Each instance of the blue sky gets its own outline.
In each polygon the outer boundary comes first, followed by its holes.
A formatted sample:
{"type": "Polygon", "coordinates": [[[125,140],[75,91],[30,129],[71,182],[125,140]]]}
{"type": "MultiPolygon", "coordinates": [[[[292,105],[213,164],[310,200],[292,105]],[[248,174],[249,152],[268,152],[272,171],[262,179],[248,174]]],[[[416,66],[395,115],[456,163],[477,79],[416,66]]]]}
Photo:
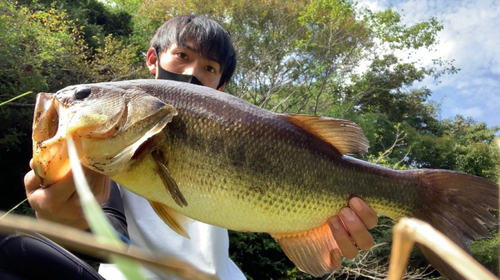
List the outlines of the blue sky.
{"type": "Polygon", "coordinates": [[[479,122],[486,122],[488,127],[500,126],[500,0],[478,0],[474,1],[460,0],[400,0],[396,1],[380,0],[362,0],[358,3],[368,6],[373,11],[381,10],[390,6],[403,16],[404,23],[411,24],[434,17],[443,24],[444,28],[438,35],[440,41],[434,52],[418,52],[424,64],[430,63],[431,59],[440,57],[447,60],[454,60],[453,65],[461,70],[457,74],[441,77],[439,85],[432,79],[425,80],[415,86],[426,86],[433,91],[431,98],[441,103],[441,118],[451,118],[457,114],[472,117],[479,122]]]}

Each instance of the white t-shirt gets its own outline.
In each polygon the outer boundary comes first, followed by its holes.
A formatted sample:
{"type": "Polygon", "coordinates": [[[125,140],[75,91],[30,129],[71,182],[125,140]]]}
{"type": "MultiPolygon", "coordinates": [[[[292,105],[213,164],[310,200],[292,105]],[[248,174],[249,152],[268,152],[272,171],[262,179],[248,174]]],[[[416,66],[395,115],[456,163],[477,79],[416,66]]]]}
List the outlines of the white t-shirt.
{"type": "MultiPolygon", "coordinates": [[[[130,239],[132,244],[147,250],[179,258],[190,263],[200,270],[211,274],[215,274],[221,279],[245,279],[244,275],[229,257],[229,240],[228,233],[226,229],[210,225],[195,221],[190,222],[188,226],[188,233],[191,239],[186,239],[170,229],[156,214],[147,200],[119,186],[125,211],[130,239]]],[[[99,273],[105,278],[111,280],[126,279],[113,264],[100,264],[99,273]]],[[[159,273],[149,270],[145,274],[148,279],[182,279],[175,275],[167,274],[163,272],[159,273]]]]}

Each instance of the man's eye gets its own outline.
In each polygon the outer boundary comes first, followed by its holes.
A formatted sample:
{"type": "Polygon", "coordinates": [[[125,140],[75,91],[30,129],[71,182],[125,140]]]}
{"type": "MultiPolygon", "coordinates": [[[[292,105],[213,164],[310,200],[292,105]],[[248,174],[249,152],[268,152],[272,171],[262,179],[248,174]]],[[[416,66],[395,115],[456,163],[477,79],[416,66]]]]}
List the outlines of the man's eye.
{"type": "Polygon", "coordinates": [[[183,53],[177,53],[177,56],[182,59],[187,59],[188,58],[187,54],[183,53]]]}
{"type": "Polygon", "coordinates": [[[205,69],[211,73],[215,73],[216,71],[216,69],[215,68],[210,66],[206,66],[206,68],[205,69]]]}

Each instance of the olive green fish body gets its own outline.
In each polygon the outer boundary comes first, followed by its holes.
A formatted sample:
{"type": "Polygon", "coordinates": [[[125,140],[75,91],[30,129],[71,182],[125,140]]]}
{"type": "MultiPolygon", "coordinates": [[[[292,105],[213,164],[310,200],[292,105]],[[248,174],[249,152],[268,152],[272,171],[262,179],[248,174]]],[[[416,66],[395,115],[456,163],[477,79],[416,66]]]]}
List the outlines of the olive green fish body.
{"type": "MultiPolygon", "coordinates": [[[[412,216],[428,222],[466,250],[470,240],[489,235],[482,223],[491,225],[498,222],[488,209],[498,209],[498,185],[484,179],[459,172],[442,170],[417,170],[395,171],[346,156],[365,152],[368,144],[360,128],[352,122],[314,116],[286,115],[270,112],[227,94],[204,87],[170,81],[148,80],[137,80],[68,87],[52,95],[44,94],[39,95],[34,121],[34,170],[42,183],[54,182],[64,173],[53,175],[59,166],[67,166],[63,143],[66,136],[74,139],[83,164],[89,168],[109,176],[124,187],[149,200],[154,210],[173,229],[186,237],[183,215],[193,219],[234,230],[271,233],[291,260],[302,270],[317,276],[333,271],[337,267],[333,252],[336,248],[328,222],[354,196],[360,197],[378,213],[396,219],[405,216],[412,216]],[[56,117],[59,129],[53,128],[56,117]]],[[[454,279],[457,274],[424,247],[423,253],[439,271],[454,279]]]]}
{"type": "MultiPolygon", "coordinates": [[[[161,181],[156,179],[157,187],[149,186],[155,176],[154,161],[149,154],[136,161],[148,161],[152,174],[147,176],[148,187],[156,191],[138,191],[144,186],[138,179],[134,192],[150,199],[162,198],[161,202],[197,220],[235,230],[281,233],[298,232],[318,227],[345,206],[351,196],[361,196],[379,213],[396,218],[410,214],[419,200],[416,181],[413,177],[400,172],[376,166],[341,155],[333,146],[290,122],[283,116],[237,102],[233,104],[209,95],[194,96],[190,93],[172,90],[155,96],[161,100],[172,105],[178,110],[178,114],[164,130],[166,136],[160,147],[166,159],[168,168],[187,201],[196,201],[183,209],[165,192],[161,181]]],[[[132,162],[127,171],[112,179],[125,185],[133,185],[130,181],[143,175],[148,171],[137,167],[145,162],[132,162]]]]}

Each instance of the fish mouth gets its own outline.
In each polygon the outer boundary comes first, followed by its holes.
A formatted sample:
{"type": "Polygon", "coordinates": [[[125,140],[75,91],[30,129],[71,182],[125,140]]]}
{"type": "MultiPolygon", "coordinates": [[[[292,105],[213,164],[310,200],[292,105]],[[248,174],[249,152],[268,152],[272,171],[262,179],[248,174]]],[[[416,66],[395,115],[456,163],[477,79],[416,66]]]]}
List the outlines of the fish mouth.
{"type": "Polygon", "coordinates": [[[57,100],[52,94],[42,92],[37,95],[36,105],[34,113],[33,128],[33,132],[32,136],[33,142],[33,167],[34,173],[39,183],[42,185],[46,184],[45,179],[47,172],[47,167],[57,155],[61,149],[62,144],[63,143],[49,140],[56,138],[60,126],[59,119],[59,109],[56,105],[57,100]]]}
{"type": "Polygon", "coordinates": [[[37,97],[33,123],[33,170],[41,186],[48,186],[62,179],[71,170],[68,153],[67,138],[72,137],[82,165],[92,170],[110,177],[118,174],[141,149],[148,140],[160,132],[172,119],[178,113],[174,107],[166,104],[151,96],[145,96],[118,106],[111,112],[101,107],[80,106],[63,104],[63,99],[59,100],[57,94],[45,93],[39,93],[37,97]]]}
{"type": "Polygon", "coordinates": [[[67,142],[67,138],[71,137],[75,143],[78,155],[84,155],[84,142],[93,139],[104,139],[113,135],[116,131],[116,127],[120,125],[122,118],[126,117],[126,110],[121,111],[115,115],[113,121],[94,126],[80,125],[78,123],[79,116],[74,115],[76,111],[63,104],[56,96],[56,94],[48,93],[39,93],[37,96],[33,122],[33,170],[36,177],[41,186],[47,186],[58,181],[67,174],[70,170],[67,142]],[[93,133],[88,131],[96,131],[97,129],[98,133],[93,133]]]}
{"type": "Polygon", "coordinates": [[[33,140],[39,143],[54,137],[56,135],[59,124],[59,118],[58,107],[54,106],[55,100],[54,96],[50,94],[42,92],[37,95],[36,107],[35,108],[33,126],[33,134],[32,136],[33,140]]]}

